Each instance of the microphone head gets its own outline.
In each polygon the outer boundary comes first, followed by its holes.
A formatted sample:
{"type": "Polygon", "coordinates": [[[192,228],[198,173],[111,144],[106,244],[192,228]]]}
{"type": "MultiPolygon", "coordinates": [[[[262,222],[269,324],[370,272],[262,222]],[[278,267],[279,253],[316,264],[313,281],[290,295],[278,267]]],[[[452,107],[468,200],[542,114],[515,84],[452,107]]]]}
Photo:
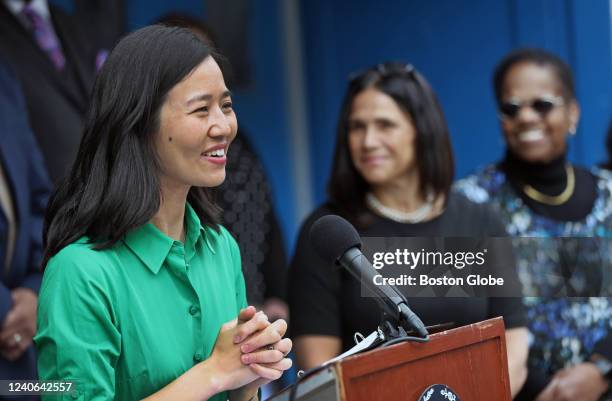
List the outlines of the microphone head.
{"type": "Polygon", "coordinates": [[[355,228],[345,219],[336,215],[326,215],[316,220],[311,227],[309,235],[310,241],[317,254],[323,259],[337,264],[338,259],[343,256],[345,252],[354,247],[361,247],[361,239],[355,228]]]}

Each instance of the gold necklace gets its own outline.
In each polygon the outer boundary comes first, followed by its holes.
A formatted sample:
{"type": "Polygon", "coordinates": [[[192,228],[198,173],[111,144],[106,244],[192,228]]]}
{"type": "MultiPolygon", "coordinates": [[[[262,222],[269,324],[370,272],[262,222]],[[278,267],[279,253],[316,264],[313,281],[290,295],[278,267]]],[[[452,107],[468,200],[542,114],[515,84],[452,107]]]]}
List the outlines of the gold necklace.
{"type": "Polygon", "coordinates": [[[525,194],[531,199],[541,203],[553,206],[558,206],[563,204],[568,201],[571,196],[572,196],[575,189],[575,177],[574,170],[571,165],[566,165],[566,171],[567,181],[566,188],[558,195],[552,196],[544,194],[537,190],[529,184],[525,184],[522,189],[525,194]]]}

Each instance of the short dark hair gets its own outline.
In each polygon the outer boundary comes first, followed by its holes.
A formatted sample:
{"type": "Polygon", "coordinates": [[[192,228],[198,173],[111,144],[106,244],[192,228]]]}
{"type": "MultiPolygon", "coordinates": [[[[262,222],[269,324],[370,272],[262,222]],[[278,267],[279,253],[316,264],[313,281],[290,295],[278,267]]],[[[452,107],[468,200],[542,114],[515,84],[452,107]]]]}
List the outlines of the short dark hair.
{"type": "Polygon", "coordinates": [[[493,80],[494,89],[497,102],[501,102],[504,81],[511,67],[519,63],[532,63],[541,66],[551,67],[562,87],[563,96],[568,100],[572,100],[576,98],[575,88],[573,76],[571,69],[567,63],[557,56],[544,50],[535,48],[525,48],[516,50],[508,54],[499,62],[494,71],[493,80]]]}
{"type": "Polygon", "coordinates": [[[393,62],[388,62],[370,68],[351,79],[342,104],[338,123],[332,172],[328,184],[328,194],[333,207],[340,214],[344,215],[359,226],[368,226],[371,216],[365,205],[365,196],[369,186],[353,165],[348,146],[349,120],[351,114],[353,101],[358,94],[369,88],[373,88],[391,97],[403,111],[409,114],[416,129],[415,151],[420,179],[420,192],[424,198],[430,190],[435,196],[444,195],[447,199],[454,176],[454,162],[448,130],[441,107],[433,90],[425,78],[410,65],[393,62]]]}
{"type": "MultiPolygon", "coordinates": [[[[161,191],[158,179],[159,164],[153,139],[159,128],[160,110],[170,90],[208,57],[214,55],[208,47],[187,29],[155,25],[140,29],[124,37],[110,53],[95,82],[79,149],[70,173],[51,198],[45,219],[44,236],[46,250],[43,265],[61,249],[83,236],[87,236],[97,250],[111,247],[129,231],[147,223],[160,208],[161,191]]],[[[189,190],[188,200],[202,221],[218,231],[219,211],[207,189],[194,187],[189,190]]]]}

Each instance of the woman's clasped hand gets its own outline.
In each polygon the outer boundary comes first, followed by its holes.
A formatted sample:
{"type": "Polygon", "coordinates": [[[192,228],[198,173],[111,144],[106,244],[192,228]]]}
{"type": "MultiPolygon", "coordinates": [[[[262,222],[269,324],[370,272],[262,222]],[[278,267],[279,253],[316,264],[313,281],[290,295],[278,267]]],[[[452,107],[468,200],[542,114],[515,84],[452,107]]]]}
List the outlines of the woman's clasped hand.
{"type": "Polygon", "coordinates": [[[283,338],[287,329],[287,323],[281,319],[271,323],[263,312],[257,312],[253,305],[241,310],[237,318],[224,324],[220,330],[211,355],[207,361],[214,366],[214,370],[220,374],[216,385],[221,389],[234,390],[230,395],[230,399],[235,400],[245,399],[240,395],[254,393],[262,385],[281,377],[284,371],[292,367],[292,361],[287,356],[293,346],[290,338],[283,338]]]}

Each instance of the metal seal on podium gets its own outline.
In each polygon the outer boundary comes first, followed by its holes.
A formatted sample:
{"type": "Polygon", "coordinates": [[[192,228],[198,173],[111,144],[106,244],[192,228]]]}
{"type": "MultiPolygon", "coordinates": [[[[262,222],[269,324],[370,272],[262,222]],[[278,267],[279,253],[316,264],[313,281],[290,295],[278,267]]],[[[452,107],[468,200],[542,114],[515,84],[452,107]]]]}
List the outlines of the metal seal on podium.
{"type": "Polygon", "coordinates": [[[418,399],[418,401],[461,401],[458,395],[449,386],[442,384],[435,384],[426,388],[425,390],[418,399]]]}

